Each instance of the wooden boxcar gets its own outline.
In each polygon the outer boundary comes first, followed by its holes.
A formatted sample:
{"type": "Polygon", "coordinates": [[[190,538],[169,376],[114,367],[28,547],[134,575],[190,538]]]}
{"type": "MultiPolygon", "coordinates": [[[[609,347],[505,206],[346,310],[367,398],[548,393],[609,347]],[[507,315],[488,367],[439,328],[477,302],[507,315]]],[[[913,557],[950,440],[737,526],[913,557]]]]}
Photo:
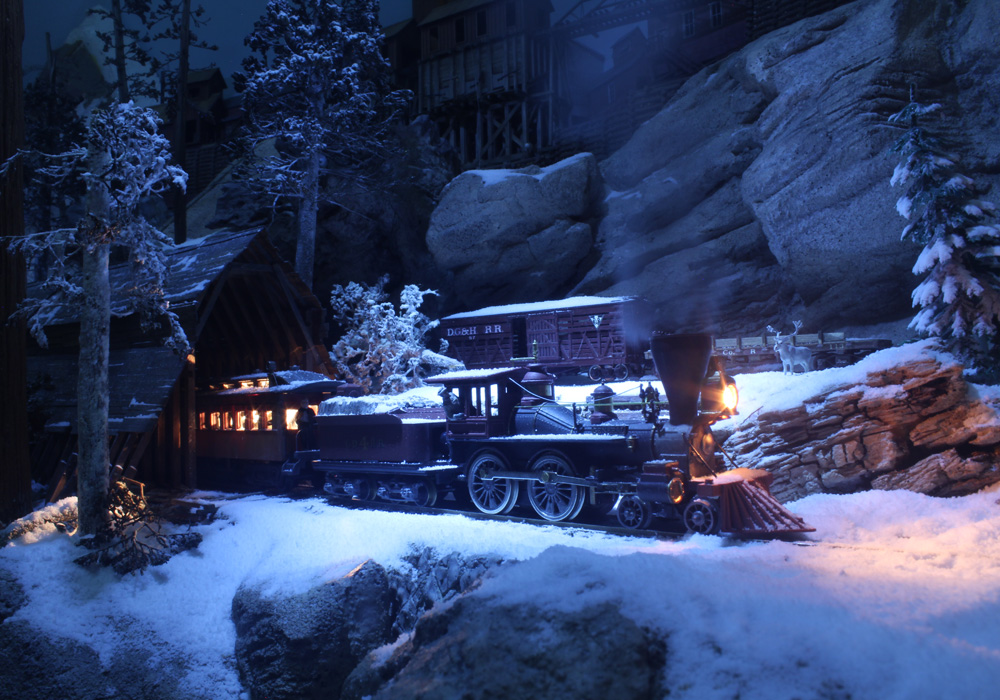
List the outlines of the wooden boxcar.
{"type": "Polygon", "coordinates": [[[463,362],[468,369],[496,367],[522,362],[535,362],[551,372],[586,370],[594,382],[604,378],[624,379],[649,372],[650,366],[645,356],[650,331],[648,304],[637,297],[613,297],[579,296],[555,301],[494,306],[447,316],[441,320],[441,335],[448,343],[447,355],[463,362]]]}

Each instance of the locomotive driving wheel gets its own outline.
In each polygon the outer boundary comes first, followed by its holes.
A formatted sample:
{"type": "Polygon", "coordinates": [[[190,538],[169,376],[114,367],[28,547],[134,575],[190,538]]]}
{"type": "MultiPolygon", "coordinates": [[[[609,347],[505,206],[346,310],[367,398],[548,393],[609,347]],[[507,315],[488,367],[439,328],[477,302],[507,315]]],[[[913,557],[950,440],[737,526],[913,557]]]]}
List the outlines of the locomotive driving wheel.
{"type": "Polygon", "coordinates": [[[683,519],[685,525],[689,531],[700,534],[713,534],[718,531],[720,525],[716,507],[710,502],[701,498],[696,498],[689,503],[684,512],[683,519]]]}
{"type": "Polygon", "coordinates": [[[519,482],[508,479],[492,477],[492,473],[507,470],[506,460],[496,452],[488,451],[480,454],[473,459],[468,470],[467,482],[469,495],[476,508],[482,512],[491,515],[510,513],[516,503],[519,492],[519,482]]]}
{"type": "MultiPolygon", "coordinates": [[[[546,475],[539,481],[528,482],[528,498],[535,512],[543,519],[555,522],[575,518],[579,513],[586,499],[586,493],[583,487],[571,484],[552,482],[546,475]]],[[[568,460],[560,454],[546,453],[533,458],[530,467],[531,472],[556,474],[562,476],[575,476],[574,472],[568,460]]]]}
{"type": "Polygon", "coordinates": [[[617,511],[617,518],[622,527],[637,530],[645,529],[649,525],[652,515],[650,507],[647,503],[635,495],[624,495],[618,504],[617,511]]]}

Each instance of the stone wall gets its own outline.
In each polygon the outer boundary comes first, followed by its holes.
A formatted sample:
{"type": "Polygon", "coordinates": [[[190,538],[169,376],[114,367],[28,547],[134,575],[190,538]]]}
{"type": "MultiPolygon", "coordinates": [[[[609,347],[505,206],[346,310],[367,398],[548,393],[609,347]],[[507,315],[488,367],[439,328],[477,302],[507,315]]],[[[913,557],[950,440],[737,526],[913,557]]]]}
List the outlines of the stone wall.
{"type": "Polygon", "coordinates": [[[1000,419],[995,402],[979,398],[976,389],[965,381],[961,365],[938,356],[926,356],[896,368],[869,373],[863,384],[835,386],[787,410],[765,411],[748,421],[725,440],[724,447],[739,466],[765,468],[776,475],[771,492],[784,502],[815,493],[844,493],[870,489],[905,489],[936,496],[952,496],[971,493],[1000,480],[1000,419]]]}

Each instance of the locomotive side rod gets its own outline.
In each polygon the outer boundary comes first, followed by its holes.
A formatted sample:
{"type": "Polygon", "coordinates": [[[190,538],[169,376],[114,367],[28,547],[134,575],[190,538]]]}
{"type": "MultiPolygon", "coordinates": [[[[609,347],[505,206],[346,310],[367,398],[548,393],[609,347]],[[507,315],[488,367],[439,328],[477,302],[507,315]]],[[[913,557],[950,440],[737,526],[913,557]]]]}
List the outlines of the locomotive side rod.
{"type": "Polygon", "coordinates": [[[635,493],[635,484],[627,482],[599,482],[585,478],[562,475],[548,471],[537,472],[505,471],[492,471],[482,470],[478,476],[484,480],[504,479],[516,481],[563,484],[592,488],[601,493],[635,493]]]}

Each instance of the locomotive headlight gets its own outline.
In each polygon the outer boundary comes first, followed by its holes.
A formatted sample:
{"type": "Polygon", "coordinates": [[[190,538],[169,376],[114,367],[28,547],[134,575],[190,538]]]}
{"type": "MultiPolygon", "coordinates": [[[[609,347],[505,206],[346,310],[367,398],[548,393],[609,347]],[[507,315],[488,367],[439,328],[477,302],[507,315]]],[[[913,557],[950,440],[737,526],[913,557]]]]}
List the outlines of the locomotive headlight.
{"type": "Polygon", "coordinates": [[[722,393],[722,403],[729,413],[735,413],[739,401],[738,389],[734,383],[726,383],[722,393]]]}

